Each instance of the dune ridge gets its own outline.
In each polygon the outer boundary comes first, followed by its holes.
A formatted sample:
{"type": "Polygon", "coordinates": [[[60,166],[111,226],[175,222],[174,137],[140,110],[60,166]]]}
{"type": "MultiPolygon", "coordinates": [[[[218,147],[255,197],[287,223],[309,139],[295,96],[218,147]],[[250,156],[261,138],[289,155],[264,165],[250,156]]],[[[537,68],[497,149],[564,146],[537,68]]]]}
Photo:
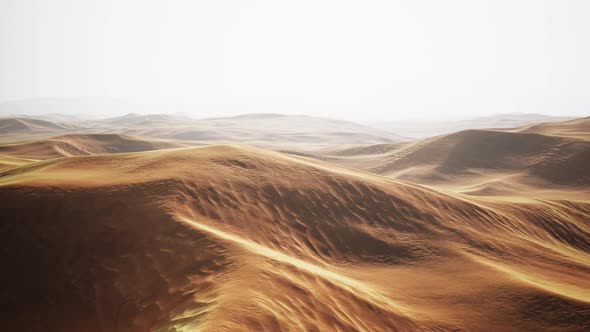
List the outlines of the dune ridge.
{"type": "Polygon", "coordinates": [[[39,132],[55,132],[71,130],[75,128],[75,126],[69,124],[65,124],[49,121],[29,118],[15,117],[9,118],[0,118],[0,135],[12,135],[39,132]]]}
{"type": "Polygon", "coordinates": [[[590,140],[590,131],[588,130],[590,127],[590,117],[584,117],[586,118],[573,119],[569,121],[559,122],[547,122],[525,126],[516,129],[518,132],[531,133],[575,138],[580,139],[590,140]]]}
{"type": "Polygon", "coordinates": [[[198,142],[235,143],[247,143],[267,147],[280,146],[301,147],[305,145],[316,147],[352,144],[371,144],[400,141],[405,139],[392,133],[352,122],[326,118],[300,115],[268,114],[246,114],[234,117],[195,119],[180,115],[170,114],[151,114],[129,113],[118,117],[86,120],[72,118],[66,123],[49,122],[40,118],[60,118],[56,116],[44,116],[23,118],[17,117],[0,119],[0,139],[6,140],[21,137],[31,139],[47,138],[56,133],[83,134],[115,134],[173,140],[181,140],[198,142]],[[45,124],[44,128],[39,124],[45,124]]]}
{"type": "Polygon", "coordinates": [[[187,145],[179,142],[142,138],[116,134],[71,134],[51,138],[21,143],[16,143],[0,145],[0,155],[21,158],[40,160],[69,156],[74,156],[100,154],[125,153],[183,147],[187,145]]]}
{"type": "Polygon", "coordinates": [[[413,141],[327,150],[316,154],[310,153],[311,157],[365,170],[390,177],[419,183],[450,191],[479,196],[498,197],[526,197],[567,198],[590,194],[590,174],[587,166],[590,162],[590,145],[587,134],[590,130],[589,118],[581,118],[562,122],[545,123],[505,129],[467,130],[451,134],[413,141]]]}
{"type": "Polygon", "coordinates": [[[219,330],[398,331],[469,331],[473,330],[532,331],[584,331],[590,324],[590,202],[583,200],[542,200],[522,202],[506,202],[447,193],[361,171],[301,157],[242,146],[221,146],[58,158],[0,171],[0,199],[5,202],[2,241],[7,245],[2,258],[7,268],[0,281],[11,288],[4,290],[1,319],[8,329],[71,331],[219,330]]]}

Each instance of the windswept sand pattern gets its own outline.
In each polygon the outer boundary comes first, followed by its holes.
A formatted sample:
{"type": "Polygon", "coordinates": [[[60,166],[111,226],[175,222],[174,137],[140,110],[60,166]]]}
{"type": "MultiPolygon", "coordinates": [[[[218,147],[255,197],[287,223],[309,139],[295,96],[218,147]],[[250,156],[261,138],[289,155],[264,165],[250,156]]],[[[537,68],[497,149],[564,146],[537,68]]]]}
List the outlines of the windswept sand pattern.
{"type": "Polygon", "coordinates": [[[421,331],[586,331],[590,323],[590,202],[547,200],[508,202],[454,195],[318,161],[248,147],[214,146],[210,147],[123,154],[59,158],[9,169],[0,174],[0,196],[7,219],[2,223],[3,258],[7,272],[1,276],[4,285],[1,321],[8,330],[53,331],[421,331]]]}
{"type": "Polygon", "coordinates": [[[357,168],[389,177],[432,186],[445,191],[458,192],[474,196],[503,197],[509,200],[521,200],[526,197],[556,199],[576,199],[590,196],[590,174],[587,166],[590,162],[590,143],[587,136],[590,131],[590,121],[587,117],[563,122],[535,124],[516,128],[485,130],[470,130],[409,142],[364,146],[341,150],[326,150],[309,156],[339,164],[357,168]]]}

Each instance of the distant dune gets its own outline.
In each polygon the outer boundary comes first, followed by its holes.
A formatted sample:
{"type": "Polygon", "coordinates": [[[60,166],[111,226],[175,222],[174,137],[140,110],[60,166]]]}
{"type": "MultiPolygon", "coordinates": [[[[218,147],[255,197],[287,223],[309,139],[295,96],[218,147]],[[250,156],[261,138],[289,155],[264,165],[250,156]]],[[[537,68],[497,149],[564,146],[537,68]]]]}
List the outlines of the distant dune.
{"type": "Polygon", "coordinates": [[[26,134],[40,132],[55,132],[71,130],[75,128],[75,126],[58,123],[42,120],[27,118],[0,118],[0,135],[11,135],[26,134]]]}
{"type": "Polygon", "coordinates": [[[590,185],[590,168],[584,167],[590,163],[590,142],[574,139],[569,139],[535,134],[513,133],[479,130],[468,130],[426,142],[418,149],[409,154],[382,166],[374,171],[386,174],[418,166],[435,166],[430,173],[425,173],[424,177],[434,177],[448,175],[467,175],[471,169],[475,169],[495,171],[522,171],[552,183],[590,185]]]}
{"type": "Polygon", "coordinates": [[[129,113],[121,116],[96,120],[87,121],[84,123],[94,126],[100,126],[117,128],[118,127],[126,127],[141,126],[156,125],[177,124],[186,123],[187,119],[167,114],[152,114],[146,115],[135,113],[129,113]]]}
{"type": "Polygon", "coordinates": [[[345,149],[338,149],[318,155],[321,159],[400,179],[431,185],[450,190],[479,195],[525,195],[533,196],[541,194],[537,189],[544,188],[558,191],[558,195],[562,195],[564,191],[570,191],[573,196],[579,189],[587,193],[590,188],[590,144],[587,137],[590,130],[590,122],[587,117],[563,122],[545,123],[514,128],[494,130],[469,130],[422,140],[389,144],[371,145],[345,149]]]}
{"type": "Polygon", "coordinates": [[[68,119],[58,114],[40,115],[38,119],[31,116],[24,118],[0,118],[0,136],[10,137],[14,142],[16,135],[32,134],[28,136],[21,136],[21,139],[48,138],[50,133],[58,131],[76,134],[116,134],[164,139],[191,141],[199,143],[242,143],[271,148],[290,148],[303,150],[348,145],[387,143],[405,140],[404,138],[389,132],[351,122],[310,116],[273,114],[248,114],[232,117],[203,119],[199,120],[172,114],[149,114],[129,113],[121,116],[89,120],[72,119],[69,123],[53,123],[39,118],[68,119]]]}
{"type": "Polygon", "coordinates": [[[133,135],[204,142],[222,142],[245,143],[270,147],[280,145],[287,145],[300,147],[306,144],[312,147],[333,145],[369,144],[391,142],[404,139],[392,133],[350,122],[316,117],[274,114],[248,114],[232,117],[195,120],[164,114],[145,115],[137,114],[128,114],[124,116],[84,122],[89,128],[102,128],[103,132],[115,132],[133,135]]]}
{"type": "Polygon", "coordinates": [[[0,145],[0,155],[21,158],[43,160],[57,157],[102,154],[123,153],[174,148],[186,146],[180,143],[168,141],[163,141],[152,139],[138,138],[129,136],[112,134],[73,134],[63,136],[23,143],[8,144],[0,145]]]}
{"type": "Polygon", "coordinates": [[[581,118],[563,122],[549,122],[525,126],[521,128],[517,128],[517,132],[534,133],[575,138],[580,139],[590,140],[590,117],[584,117],[586,118],[581,118]]]}
{"type": "Polygon", "coordinates": [[[387,178],[308,159],[253,148],[230,146],[210,147],[57,159],[34,163],[0,173],[0,199],[3,203],[2,259],[4,272],[0,276],[3,289],[0,320],[6,330],[47,331],[157,331],[161,330],[238,331],[304,330],[309,331],[584,331],[590,324],[590,202],[540,201],[533,203],[505,203],[456,197],[387,178]]]}
{"type": "Polygon", "coordinates": [[[527,113],[508,113],[489,116],[472,118],[473,119],[453,120],[434,120],[406,121],[402,120],[398,121],[377,123],[374,126],[381,129],[391,131],[407,137],[418,138],[422,138],[434,136],[472,129],[511,128],[543,122],[554,122],[572,119],[574,117],[562,116],[550,116],[541,114],[527,113]]]}
{"type": "Polygon", "coordinates": [[[5,117],[14,117],[21,114],[31,117],[45,119],[54,121],[56,117],[65,118],[74,118],[76,121],[96,119],[102,117],[113,117],[121,114],[134,113],[151,113],[153,114],[165,112],[174,113],[179,113],[192,111],[194,107],[172,104],[160,104],[136,102],[128,100],[112,98],[90,97],[80,97],[76,98],[35,98],[0,102],[0,116],[5,117]]]}

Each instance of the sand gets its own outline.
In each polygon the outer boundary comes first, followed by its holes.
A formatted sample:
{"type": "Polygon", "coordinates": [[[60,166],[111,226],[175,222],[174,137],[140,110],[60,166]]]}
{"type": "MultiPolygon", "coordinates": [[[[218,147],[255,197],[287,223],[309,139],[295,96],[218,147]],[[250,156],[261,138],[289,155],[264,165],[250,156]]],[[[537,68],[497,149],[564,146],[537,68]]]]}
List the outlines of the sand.
{"type": "Polygon", "coordinates": [[[325,150],[308,156],[394,178],[418,183],[447,191],[480,196],[517,198],[521,197],[544,198],[575,198],[581,195],[587,197],[590,192],[590,149],[590,118],[583,118],[563,122],[545,123],[515,128],[491,130],[470,130],[419,140],[391,144],[369,145],[352,148],[325,150]]]}
{"type": "Polygon", "coordinates": [[[590,204],[588,195],[571,199],[501,200],[443,191],[321,161],[246,146],[218,145],[206,147],[64,157],[32,162],[0,171],[0,199],[3,215],[1,236],[3,269],[0,320],[4,330],[41,331],[521,331],[586,331],[590,326],[590,204]]]}
{"type": "Polygon", "coordinates": [[[40,139],[17,143],[0,144],[0,155],[5,157],[22,158],[33,160],[43,160],[61,157],[87,155],[104,154],[123,153],[156,150],[184,147],[191,144],[185,142],[135,137],[125,135],[111,134],[71,134],[44,139],[40,139]]]}
{"type": "Polygon", "coordinates": [[[0,135],[7,135],[24,134],[36,132],[49,132],[53,133],[76,129],[76,126],[68,124],[59,123],[37,119],[16,117],[7,117],[5,118],[0,118],[0,135]]]}

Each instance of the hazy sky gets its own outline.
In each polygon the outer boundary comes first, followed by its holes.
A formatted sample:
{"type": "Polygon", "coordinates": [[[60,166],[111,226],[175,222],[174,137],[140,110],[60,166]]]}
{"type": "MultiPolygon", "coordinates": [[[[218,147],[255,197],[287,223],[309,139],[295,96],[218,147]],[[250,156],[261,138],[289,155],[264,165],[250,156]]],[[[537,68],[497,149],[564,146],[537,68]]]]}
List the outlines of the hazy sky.
{"type": "Polygon", "coordinates": [[[590,115],[590,0],[556,0],[375,1],[315,0],[311,1],[185,0],[0,0],[0,101],[25,98],[99,96],[163,103],[169,102],[193,105],[204,113],[222,115],[257,112],[304,113],[360,120],[406,117],[446,117],[511,112],[535,112],[560,115],[590,115]]]}

